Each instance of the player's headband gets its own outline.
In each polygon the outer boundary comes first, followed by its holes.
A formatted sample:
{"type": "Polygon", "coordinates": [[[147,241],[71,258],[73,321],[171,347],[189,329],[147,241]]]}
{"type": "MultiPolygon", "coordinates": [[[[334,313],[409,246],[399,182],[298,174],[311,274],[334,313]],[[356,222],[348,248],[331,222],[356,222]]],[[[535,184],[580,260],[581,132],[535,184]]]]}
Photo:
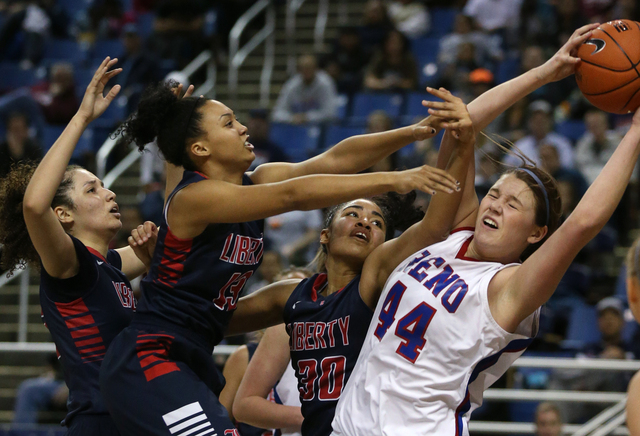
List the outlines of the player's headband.
{"type": "Polygon", "coordinates": [[[546,189],[544,185],[538,176],[530,170],[526,168],[517,168],[526,173],[532,177],[536,182],[542,191],[544,197],[546,208],[546,217],[545,226],[548,226],[549,222],[549,213],[550,215],[549,206],[549,202],[548,195],[546,189]]]}

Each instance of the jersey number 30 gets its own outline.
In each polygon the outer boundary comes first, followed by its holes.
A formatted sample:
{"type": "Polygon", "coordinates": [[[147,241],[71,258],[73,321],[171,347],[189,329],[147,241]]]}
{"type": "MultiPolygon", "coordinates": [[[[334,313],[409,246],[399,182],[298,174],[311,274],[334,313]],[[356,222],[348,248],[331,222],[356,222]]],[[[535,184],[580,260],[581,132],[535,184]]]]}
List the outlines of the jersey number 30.
{"type": "Polygon", "coordinates": [[[314,399],[317,391],[317,396],[320,401],[327,401],[339,399],[344,385],[346,358],[345,356],[332,356],[323,358],[321,363],[314,359],[304,359],[298,361],[298,375],[300,396],[303,401],[310,401],[314,399]],[[318,381],[316,390],[316,380],[318,381]]]}
{"type": "MultiPolygon", "coordinates": [[[[398,322],[394,334],[402,340],[401,344],[397,347],[396,353],[414,364],[420,352],[426,343],[425,334],[427,329],[437,310],[424,302],[422,302],[402,318],[398,322]]],[[[382,339],[396,319],[396,314],[401,300],[406,289],[405,285],[398,281],[393,286],[390,290],[385,300],[379,316],[379,322],[374,334],[380,341],[382,339]]]]}

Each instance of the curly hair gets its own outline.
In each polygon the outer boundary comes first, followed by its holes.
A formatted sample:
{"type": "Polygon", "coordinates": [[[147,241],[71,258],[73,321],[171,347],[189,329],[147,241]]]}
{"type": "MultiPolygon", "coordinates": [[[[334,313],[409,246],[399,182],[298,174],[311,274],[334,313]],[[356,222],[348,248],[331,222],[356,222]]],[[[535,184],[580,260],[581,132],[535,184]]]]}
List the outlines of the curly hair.
{"type": "MultiPolygon", "coordinates": [[[[385,241],[392,239],[395,235],[396,231],[404,231],[424,217],[425,212],[414,205],[416,197],[416,191],[405,194],[399,194],[395,192],[390,192],[365,199],[370,201],[377,205],[381,210],[386,226],[385,241]]],[[[325,266],[327,255],[327,250],[326,246],[321,244],[316,255],[309,265],[309,269],[320,272],[326,272],[325,266]]],[[[325,215],[324,228],[328,229],[334,221],[336,214],[352,201],[339,204],[330,208],[325,215]]]]}
{"type": "MultiPolygon", "coordinates": [[[[14,165],[8,175],[0,181],[0,243],[3,247],[0,262],[4,268],[8,268],[10,276],[18,268],[23,268],[28,264],[37,269],[40,269],[40,259],[28,233],[23,214],[23,201],[25,192],[34,172],[37,167],[37,163],[26,161],[14,165]]],[[[74,165],[68,166],[63,179],[58,187],[51,205],[52,208],[63,206],[73,210],[75,206],[70,196],[69,192],[73,185],[73,172],[81,167],[74,165]]]]}
{"type": "Polygon", "coordinates": [[[136,112],[129,117],[120,127],[117,133],[122,133],[125,141],[135,143],[142,152],[146,145],[156,139],[158,147],[167,161],[174,165],[193,171],[197,169],[188,152],[189,142],[202,136],[205,132],[202,126],[202,108],[207,101],[203,98],[188,97],[180,99],[174,92],[179,84],[174,81],[163,81],[153,85],[148,86],[142,95],[136,112]]]}

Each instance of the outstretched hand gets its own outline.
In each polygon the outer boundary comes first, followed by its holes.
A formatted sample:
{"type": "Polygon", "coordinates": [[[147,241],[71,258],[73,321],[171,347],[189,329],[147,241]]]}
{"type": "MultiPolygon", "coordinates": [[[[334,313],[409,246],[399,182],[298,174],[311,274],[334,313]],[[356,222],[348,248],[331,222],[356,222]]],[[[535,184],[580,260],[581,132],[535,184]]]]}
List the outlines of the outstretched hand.
{"type": "Polygon", "coordinates": [[[442,102],[434,101],[423,101],[423,105],[429,108],[428,112],[434,117],[441,120],[441,127],[450,131],[454,138],[463,143],[474,143],[475,135],[474,128],[466,105],[460,98],[455,96],[444,88],[436,89],[427,87],[427,91],[431,94],[443,100],[442,102]]]}
{"type": "Polygon", "coordinates": [[[592,36],[593,32],[600,24],[598,23],[593,23],[581,27],[574,32],[569,39],[546,63],[539,67],[538,72],[540,79],[546,82],[552,82],[557,81],[574,74],[577,66],[582,60],[576,56],[579,46],[592,36]]]}
{"type": "MultiPolygon", "coordinates": [[[[191,96],[193,93],[195,89],[194,85],[189,85],[189,86],[182,97],[182,98],[186,98],[191,96]]],[[[183,83],[179,83],[177,87],[173,88],[174,95],[175,94],[179,98],[182,93],[183,87],[183,83]]]]}
{"type": "Polygon", "coordinates": [[[111,78],[122,72],[121,68],[110,70],[118,61],[117,58],[113,59],[106,57],[98,68],[95,73],[85,92],[84,96],[77,114],[87,123],[89,123],[99,117],[107,108],[120,91],[120,85],[114,85],[106,96],[103,95],[104,90],[107,83],[111,78]]]}
{"type": "Polygon", "coordinates": [[[128,242],[137,257],[148,267],[150,266],[157,240],[158,232],[158,228],[152,221],[146,221],[145,223],[140,225],[132,230],[131,234],[128,238],[128,242]]]}

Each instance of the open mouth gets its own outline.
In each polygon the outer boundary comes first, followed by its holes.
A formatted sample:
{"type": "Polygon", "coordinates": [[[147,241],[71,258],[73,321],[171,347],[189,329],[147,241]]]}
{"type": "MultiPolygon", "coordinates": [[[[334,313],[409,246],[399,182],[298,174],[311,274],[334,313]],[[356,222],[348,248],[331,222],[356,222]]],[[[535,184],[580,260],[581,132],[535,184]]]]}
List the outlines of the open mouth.
{"type": "Polygon", "coordinates": [[[369,240],[369,239],[365,232],[359,231],[355,233],[352,236],[365,242],[368,242],[369,240]]]}
{"type": "Polygon", "coordinates": [[[483,220],[483,224],[484,224],[488,227],[494,229],[498,229],[498,226],[496,222],[490,218],[486,218],[483,220]]]}
{"type": "Polygon", "coordinates": [[[254,150],[254,146],[248,141],[245,141],[244,146],[250,150],[254,150]]]}
{"type": "Polygon", "coordinates": [[[119,212],[119,207],[116,203],[110,210],[110,213],[117,217],[118,218],[120,218],[121,214],[119,212]]]}

